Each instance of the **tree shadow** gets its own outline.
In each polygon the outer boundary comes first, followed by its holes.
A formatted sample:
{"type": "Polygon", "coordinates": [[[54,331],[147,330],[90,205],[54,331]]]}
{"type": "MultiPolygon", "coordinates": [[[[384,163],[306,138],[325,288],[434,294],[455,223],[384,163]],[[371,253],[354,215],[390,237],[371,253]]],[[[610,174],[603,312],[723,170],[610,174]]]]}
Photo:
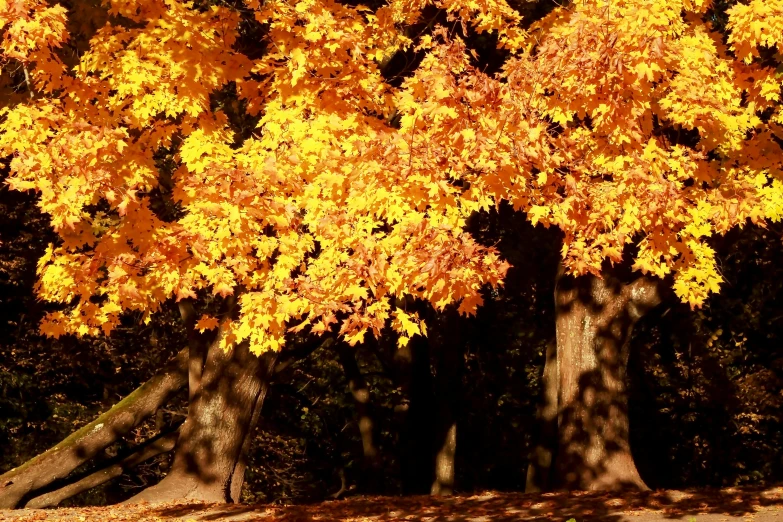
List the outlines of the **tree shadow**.
{"type": "Polygon", "coordinates": [[[707,515],[738,518],[751,516],[769,510],[773,514],[783,507],[783,489],[740,488],[723,490],[673,491],[610,494],[602,493],[552,493],[544,494],[490,493],[467,497],[436,498],[424,496],[398,497],[356,497],[346,500],[318,504],[291,506],[218,506],[196,505],[163,506],[150,510],[150,515],[163,518],[185,518],[196,521],[228,520],[283,522],[330,521],[360,521],[389,522],[403,520],[414,522],[549,521],[554,522],[602,520],[612,522],[632,519],[639,520],[680,520],[707,515]]]}

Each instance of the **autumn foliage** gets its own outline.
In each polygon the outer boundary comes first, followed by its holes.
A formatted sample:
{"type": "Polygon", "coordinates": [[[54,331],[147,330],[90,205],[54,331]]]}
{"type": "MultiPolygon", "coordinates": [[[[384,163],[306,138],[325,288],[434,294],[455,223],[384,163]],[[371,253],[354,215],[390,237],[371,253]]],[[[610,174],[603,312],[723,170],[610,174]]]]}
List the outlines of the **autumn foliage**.
{"type": "Polygon", "coordinates": [[[0,0],[1,64],[14,93],[0,112],[0,149],[10,169],[10,188],[35,191],[60,238],[39,261],[39,297],[66,305],[48,316],[41,328],[50,335],[110,333],[125,311],[139,311],[149,318],[164,302],[210,294],[236,297],[241,311],[236,319],[202,316],[196,325],[201,331],[221,326],[223,347],[248,339],[253,352],[280,349],[287,331],[325,332],[334,326],[353,345],[390,323],[403,343],[427,328],[409,304],[411,297],[429,301],[437,310],[458,302],[461,313],[475,313],[483,285],[501,285],[508,266],[493,248],[480,245],[463,229],[470,214],[509,201],[532,221],[563,230],[562,258],[570,274],[600,274],[604,262],[631,262],[635,270],[662,278],[672,273],[675,294],[697,308],[722,282],[708,237],[751,222],[761,225],[783,217],[781,58],[783,51],[783,0],[754,0],[729,7],[698,0],[576,0],[529,21],[503,0],[395,0],[372,7],[322,0],[215,3],[162,0],[50,3],[39,0],[0,0]],[[467,38],[479,32],[491,36],[506,57],[498,72],[489,72],[467,38]],[[394,56],[406,56],[414,63],[408,71],[391,73],[394,56]]]}

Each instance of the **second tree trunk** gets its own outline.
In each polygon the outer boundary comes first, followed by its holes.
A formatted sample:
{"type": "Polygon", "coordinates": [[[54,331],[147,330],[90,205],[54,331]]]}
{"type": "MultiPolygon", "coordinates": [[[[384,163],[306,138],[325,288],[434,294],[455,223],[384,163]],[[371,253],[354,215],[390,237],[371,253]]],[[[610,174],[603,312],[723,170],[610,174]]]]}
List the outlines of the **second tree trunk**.
{"type": "Polygon", "coordinates": [[[556,288],[556,378],[548,378],[548,385],[557,387],[557,438],[552,486],[557,488],[592,490],[632,488],[648,489],[638,472],[630,449],[627,396],[625,377],[632,329],[637,320],[660,302],[657,281],[644,276],[626,284],[608,273],[602,279],[594,276],[573,277],[559,276],[556,288]]]}

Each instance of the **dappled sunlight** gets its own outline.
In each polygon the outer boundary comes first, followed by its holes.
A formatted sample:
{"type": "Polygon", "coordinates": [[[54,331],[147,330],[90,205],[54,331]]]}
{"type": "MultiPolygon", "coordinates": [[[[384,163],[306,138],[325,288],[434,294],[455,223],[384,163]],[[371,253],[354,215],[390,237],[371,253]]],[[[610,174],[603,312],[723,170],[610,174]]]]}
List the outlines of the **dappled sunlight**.
{"type": "Polygon", "coordinates": [[[769,517],[779,517],[783,511],[783,487],[771,488],[733,488],[718,490],[631,492],[621,494],[564,492],[537,494],[486,492],[470,496],[459,496],[441,499],[424,496],[396,497],[354,497],[345,500],[306,505],[282,506],[256,505],[215,505],[186,503],[142,504],[131,506],[50,510],[23,510],[0,513],[0,519],[9,522],[78,520],[84,522],[109,520],[145,522],[175,520],[191,522],[223,521],[240,522],[262,521],[267,522],[385,522],[398,521],[421,522],[490,522],[535,521],[566,522],[572,518],[579,522],[597,520],[616,522],[631,520],[640,522],[664,520],[700,521],[706,516],[719,516],[718,520],[760,520],[769,517]]]}

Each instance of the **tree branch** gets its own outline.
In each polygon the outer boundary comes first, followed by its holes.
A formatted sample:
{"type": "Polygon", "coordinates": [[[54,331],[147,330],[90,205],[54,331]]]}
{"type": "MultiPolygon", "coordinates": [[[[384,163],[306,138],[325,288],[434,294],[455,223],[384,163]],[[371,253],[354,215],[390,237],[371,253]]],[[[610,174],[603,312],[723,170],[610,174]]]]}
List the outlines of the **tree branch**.
{"type": "Polygon", "coordinates": [[[59,479],[65,478],[75,469],[115,442],[155,412],[184,388],[187,383],[188,349],[182,349],[164,370],[153,377],[110,409],[45,452],[0,476],[0,508],[15,509],[23,498],[59,479]]]}
{"type": "Polygon", "coordinates": [[[43,508],[56,507],[62,501],[106,482],[120,475],[126,471],[156,456],[173,450],[179,435],[179,428],[177,430],[160,435],[143,444],[132,453],[120,461],[92,473],[70,484],[32,499],[26,503],[25,508],[43,508]]]}

